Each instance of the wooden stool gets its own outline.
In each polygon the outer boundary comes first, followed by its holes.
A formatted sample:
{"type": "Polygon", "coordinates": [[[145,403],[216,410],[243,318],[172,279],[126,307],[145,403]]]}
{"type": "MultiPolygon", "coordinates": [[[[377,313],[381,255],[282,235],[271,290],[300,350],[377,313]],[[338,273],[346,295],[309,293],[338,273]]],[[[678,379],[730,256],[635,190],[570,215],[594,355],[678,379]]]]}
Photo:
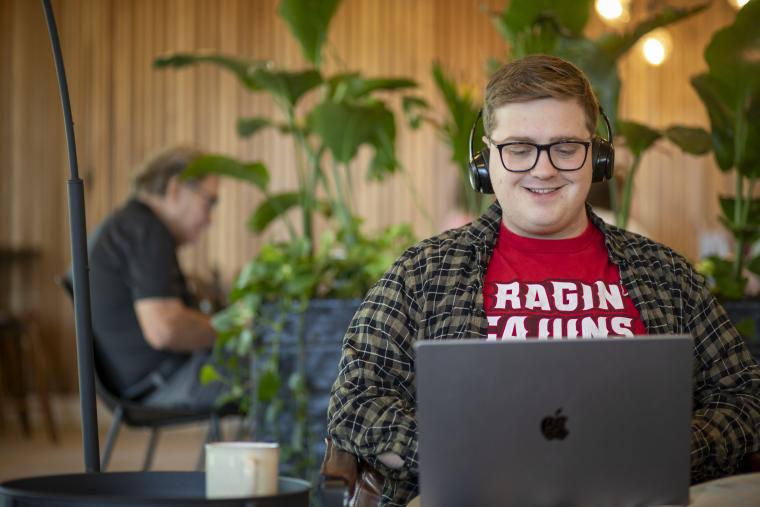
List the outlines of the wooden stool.
{"type": "Polygon", "coordinates": [[[26,373],[30,367],[34,378],[34,384],[48,434],[52,442],[57,443],[58,439],[57,430],[53,417],[48,394],[48,377],[49,365],[42,346],[36,324],[33,320],[21,318],[0,312],[0,394],[0,427],[5,427],[5,422],[2,416],[3,389],[7,389],[13,400],[23,434],[29,438],[32,432],[26,397],[28,387],[26,373]]]}

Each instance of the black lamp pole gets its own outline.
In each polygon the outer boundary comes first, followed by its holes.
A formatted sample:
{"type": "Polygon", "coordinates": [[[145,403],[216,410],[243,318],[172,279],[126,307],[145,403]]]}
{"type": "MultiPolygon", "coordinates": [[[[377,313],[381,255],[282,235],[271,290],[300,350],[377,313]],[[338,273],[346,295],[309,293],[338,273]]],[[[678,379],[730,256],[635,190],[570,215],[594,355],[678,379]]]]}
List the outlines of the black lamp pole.
{"type": "Polygon", "coordinates": [[[84,450],[85,472],[100,472],[100,465],[94,380],[94,360],[90,297],[90,292],[83,182],[79,177],[72,116],[64,66],[56,24],[50,0],[42,0],[55,63],[64,118],[70,173],[68,184],[68,192],[71,252],[73,267],[73,284],[77,346],[78,370],[84,450]]]}

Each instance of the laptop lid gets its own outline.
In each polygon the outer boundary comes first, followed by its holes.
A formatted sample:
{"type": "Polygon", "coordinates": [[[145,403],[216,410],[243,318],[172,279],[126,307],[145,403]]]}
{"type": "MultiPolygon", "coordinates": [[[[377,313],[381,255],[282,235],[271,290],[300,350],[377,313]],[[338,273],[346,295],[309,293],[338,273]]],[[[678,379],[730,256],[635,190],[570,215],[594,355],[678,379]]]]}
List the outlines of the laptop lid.
{"type": "Polygon", "coordinates": [[[690,464],[691,389],[693,344],[689,336],[649,336],[620,339],[490,341],[476,340],[426,341],[416,344],[417,391],[421,498],[423,507],[500,506],[604,506],[688,504],[690,464]]]}

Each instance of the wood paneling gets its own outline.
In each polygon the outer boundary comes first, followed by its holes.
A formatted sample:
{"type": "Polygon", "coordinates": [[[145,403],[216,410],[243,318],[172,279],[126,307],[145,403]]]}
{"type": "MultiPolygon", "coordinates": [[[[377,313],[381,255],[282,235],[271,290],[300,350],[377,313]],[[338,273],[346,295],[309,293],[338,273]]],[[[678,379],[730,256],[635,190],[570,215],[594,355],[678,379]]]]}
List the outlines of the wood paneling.
{"type": "MultiPolygon", "coordinates": [[[[267,96],[249,94],[229,75],[209,65],[185,70],[156,71],[150,64],[159,53],[208,49],[252,58],[271,59],[283,68],[305,67],[299,48],[275,13],[276,0],[59,0],[54,2],[71,92],[81,174],[86,184],[87,218],[90,229],[128,196],[130,175],[138,163],[154,151],[171,144],[193,142],[212,150],[264,161],[272,172],[274,189],[290,188],[295,184],[293,145],[279,133],[267,131],[247,141],[237,138],[234,125],[239,116],[276,114],[267,96]]],[[[75,356],[70,306],[51,280],[69,264],[69,244],[66,214],[66,149],[51,53],[40,3],[26,0],[0,0],[0,68],[5,69],[0,84],[0,243],[38,247],[42,253],[31,275],[15,279],[10,291],[15,309],[33,312],[39,317],[47,345],[56,361],[60,389],[75,389],[75,356]]],[[[502,0],[344,0],[331,29],[325,72],[356,69],[371,75],[413,77],[420,85],[420,92],[440,111],[441,103],[429,74],[433,60],[439,60],[464,85],[481,91],[486,81],[485,63],[488,58],[504,59],[507,51],[484,10],[501,10],[502,0]]],[[[727,184],[710,157],[688,157],[665,143],[646,155],[637,183],[632,215],[654,238],[695,259],[701,232],[716,228],[716,191],[727,184]]],[[[428,127],[414,132],[399,124],[398,150],[405,171],[382,184],[367,184],[359,176],[354,197],[369,229],[409,220],[420,238],[438,232],[442,219],[453,209],[458,180],[447,149],[428,127]]],[[[621,62],[624,85],[621,112],[625,117],[661,127],[677,123],[707,125],[706,115],[687,78],[704,68],[702,52],[713,31],[730,22],[735,12],[723,1],[715,1],[709,11],[673,27],[674,53],[662,67],[647,67],[636,53],[621,62]]],[[[245,228],[246,219],[261,197],[254,189],[228,180],[222,187],[222,199],[212,227],[200,243],[181,255],[190,272],[206,275],[216,265],[227,281],[277,230],[264,237],[252,236],[245,228]]],[[[634,2],[634,18],[640,19],[648,2],[634,2]]],[[[589,29],[597,34],[603,26],[595,19],[589,29]]],[[[364,153],[356,165],[368,161],[364,153]]]]}

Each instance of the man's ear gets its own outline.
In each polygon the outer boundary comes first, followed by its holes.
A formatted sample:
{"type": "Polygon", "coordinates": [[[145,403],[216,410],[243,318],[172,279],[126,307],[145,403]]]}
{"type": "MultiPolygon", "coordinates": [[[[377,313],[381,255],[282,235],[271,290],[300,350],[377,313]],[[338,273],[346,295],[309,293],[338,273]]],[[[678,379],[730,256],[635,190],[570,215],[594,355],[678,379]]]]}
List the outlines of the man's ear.
{"type": "Polygon", "coordinates": [[[166,189],[164,194],[164,198],[169,199],[176,199],[180,191],[181,183],[178,174],[169,178],[167,182],[166,189]]]}
{"type": "Polygon", "coordinates": [[[489,138],[485,135],[483,135],[482,138],[483,143],[488,147],[490,147],[490,142],[489,138]]]}

